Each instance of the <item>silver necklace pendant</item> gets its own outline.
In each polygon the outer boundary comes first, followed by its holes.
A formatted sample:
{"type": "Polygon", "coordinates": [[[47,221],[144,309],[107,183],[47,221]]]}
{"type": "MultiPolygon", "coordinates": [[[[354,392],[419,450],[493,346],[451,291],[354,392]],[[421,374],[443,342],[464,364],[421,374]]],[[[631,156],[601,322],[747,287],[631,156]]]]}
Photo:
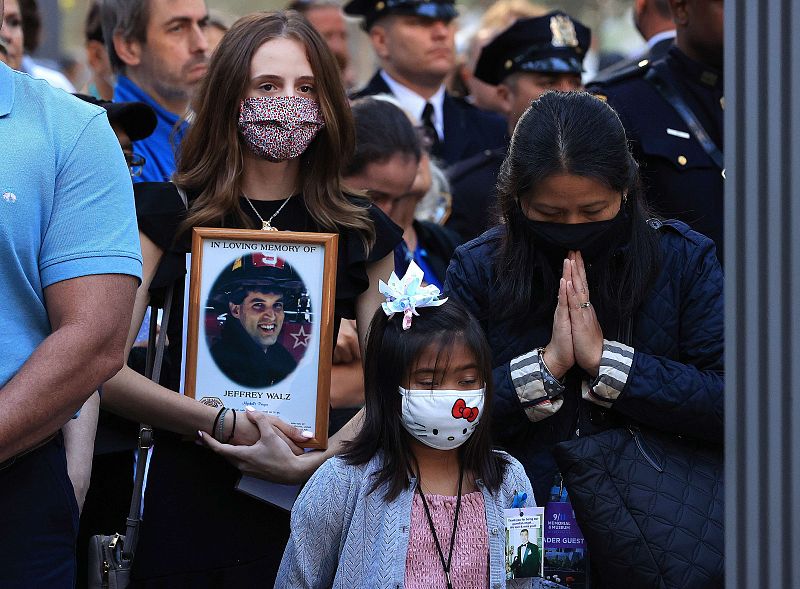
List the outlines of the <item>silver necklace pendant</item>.
{"type": "Polygon", "coordinates": [[[262,221],[262,231],[275,232],[279,231],[277,228],[272,226],[269,222],[270,221],[262,221]]]}

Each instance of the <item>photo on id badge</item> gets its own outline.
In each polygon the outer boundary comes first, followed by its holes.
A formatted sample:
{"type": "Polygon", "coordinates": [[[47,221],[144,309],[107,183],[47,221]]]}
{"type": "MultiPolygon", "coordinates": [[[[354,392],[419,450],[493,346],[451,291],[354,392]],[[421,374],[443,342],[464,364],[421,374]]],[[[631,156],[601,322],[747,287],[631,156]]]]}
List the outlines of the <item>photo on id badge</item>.
{"type": "Polygon", "coordinates": [[[505,510],[506,556],[506,579],[538,577],[543,577],[544,515],[544,508],[531,507],[529,508],[513,508],[505,510]]]}
{"type": "Polygon", "coordinates": [[[316,433],[307,447],[324,448],[327,442],[327,422],[332,351],[333,298],[338,237],[332,234],[318,234],[199,228],[194,230],[189,300],[185,393],[211,406],[243,410],[249,406],[276,416],[296,427],[316,433]]]}

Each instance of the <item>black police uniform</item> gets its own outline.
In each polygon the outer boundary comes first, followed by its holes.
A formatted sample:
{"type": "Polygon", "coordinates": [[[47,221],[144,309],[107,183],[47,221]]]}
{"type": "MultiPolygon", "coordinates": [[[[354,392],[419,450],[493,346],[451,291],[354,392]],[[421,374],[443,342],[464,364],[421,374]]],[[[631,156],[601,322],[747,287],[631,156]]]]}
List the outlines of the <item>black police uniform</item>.
{"type": "MultiPolygon", "coordinates": [[[[482,50],[476,66],[475,77],[487,83],[497,86],[510,75],[518,72],[541,73],[545,74],[582,73],[582,60],[590,44],[591,30],[559,10],[543,16],[517,20],[512,26],[499,35],[482,50]]],[[[446,172],[450,181],[453,196],[452,213],[445,226],[458,232],[465,241],[473,239],[498,222],[500,215],[497,205],[496,181],[508,147],[503,146],[493,149],[487,149],[449,167],[446,172]]]]}
{"type": "Polygon", "coordinates": [[[645,63],[622,71],[603,83],[591,84],[589,90],[608,102],[618,113],[626,130],[634,156],[639,163],[647,200],[657,213],[665,217],[680,219],[716,242],[718,258],[722,261],[723,239],[723,195],[724,167],[712,157],[675,107],[676,100],[667,100],[650,81],[649,70],[654,70],[659,79],[666,81],[690,110],[720,152],[723,144],[723,113],[724,105],[722,72],[693,61],[673,45],[666,57],[653,63],[645,63]]]}
{"type": "Polygon", "coordinates": [[[633,67],[638,67],[639,63],[645,60],[653,62],[666,56],[669,49],[674,45],[674,36],[662,39],[649,48],[644,52],[634,57],[623,59],[598,72],[596,76],[591,80],[591,84],[604,83],[624,70],[628,70],[633,67]]]}
{"type": "MultiPolygon", "coordinates": [[[[479,109],[460,98],[454,97],[445,92],[442,108],[443,118],[443,140],[431,152],[448,166],[485,150],[503,146],[507,143],[506,122],[500,115],[479,109]]],[[[363,17],[363,28],[368,31],[376,21],[387,15],[408,15],[449,22],[458,15],[452,0],[432,0],[428,1],[400,0],[351,0],[344,8],[344,12],[350,15],[363,17]]],[[[378,71],[366,86],[352,95],[353,99],[380,94],[392,94],[391,90],[378,71]]]]}
{"type": "Polygon", "coordinates": [[[497,204],[496,184],[500,169],[507,152],[506,146],[485,150],[446,169],[446,173],[450,181],[453,198],[451,212],[445,226],[458,234],[464,242],[474,239],[490,227],[495,226],[501,217],[497,204]]]}
{"type": "MultiPolygon", "coordinates": [[[[486,149],[490,149],[505,145],[507,141],[506,121],[498,115],[479,109],[462,99],[451,96],[445,91],[443,106],[444,138],[440,154],[436,154],[448,167],[486,149]]],[[[365,87],[354,94],[353,99],[380,94],[391,94],[391,90],[378,71],[365,87]]]]}

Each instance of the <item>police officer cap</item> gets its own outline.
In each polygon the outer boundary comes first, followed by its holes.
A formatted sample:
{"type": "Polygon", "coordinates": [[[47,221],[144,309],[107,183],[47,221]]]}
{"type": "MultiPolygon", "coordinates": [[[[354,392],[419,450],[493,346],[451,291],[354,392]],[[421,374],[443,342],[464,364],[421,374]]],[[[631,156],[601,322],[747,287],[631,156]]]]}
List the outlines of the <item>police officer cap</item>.
{"type": "Polygon", "coordinates": [[[483,48],[476,66],[475,75],[478,79],[493,85],[499,84],[508,76],[515,72],[568,73],[582,74],[582,63],[590,44],[591,30],[562,11],[555,11],[543,16],[518,20],[483,48]]]}
{"type": "Polygon", "coordinates": [[[363,28],[368,31],[378,19],[391,14],[417,16],[437,20],[449,21],[455,18],[458,14],[453,0],[352,0],[344,6],[344,11],[347,15],[364,17],[363,28]]]}

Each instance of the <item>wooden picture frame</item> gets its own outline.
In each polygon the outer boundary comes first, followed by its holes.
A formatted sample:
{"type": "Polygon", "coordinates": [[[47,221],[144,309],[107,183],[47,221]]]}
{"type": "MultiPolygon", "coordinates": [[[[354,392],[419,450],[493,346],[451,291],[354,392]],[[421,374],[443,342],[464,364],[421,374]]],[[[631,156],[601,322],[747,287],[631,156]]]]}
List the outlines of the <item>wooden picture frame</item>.
{"type": "Polygon", "coordinates": [[[323,449],[327,447],[338,238],[337,234],[209,228],[193,228],[186,351],[185,394],[211,406],[242,410],[249,406],[276,416],[304,431],[312,431],[315,435],[303,446],[323,449]]]}

